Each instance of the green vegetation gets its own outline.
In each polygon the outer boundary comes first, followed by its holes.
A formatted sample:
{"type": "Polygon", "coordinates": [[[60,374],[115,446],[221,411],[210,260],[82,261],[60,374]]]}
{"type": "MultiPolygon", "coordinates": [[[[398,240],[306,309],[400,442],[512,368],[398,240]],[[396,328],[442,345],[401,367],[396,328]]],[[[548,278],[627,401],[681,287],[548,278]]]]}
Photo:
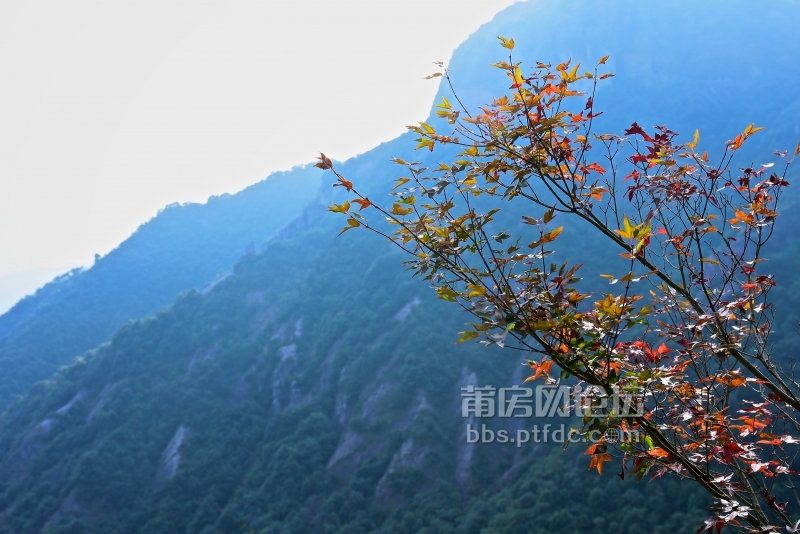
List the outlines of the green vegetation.
{"type": "Polygon", "coordinates": [[[560,512],[577,528],[591,528],[599,521],[625,525],[616,531],[639,532],[656,516],[664,532],[701,517],[703,501],[687,502],[686,508],[652,507],[617,518],[608,502],[618,499],[659,502],[665,494],[612,477],[585,481],[586,458],[576,449],[551,457],[548,447],[477,444],[471,461],[463,461],[465,420],[459,416],[461,386],[473,372],[480,383],[509,384],[522,367],[500,351],[453,345],[449,334],[463,319],[394,267],[398,255],[370,238],[334,243],[328,238],[333,227],[326,222],[270,246],[264,254],[242,259],[232,275],[205,297],[194,291],[154,318],[126,325],[114,338],[13,405],[2,420],[0,448],[6,453],[0,463],[2,532],[208,532],[420,532],[520,531],[520,525],[549,532],[560,512]],[[177,470],[172,479],[163,454],[181,426],[186,430],[177,470]],[[420,298],[402,322],[397,315],[415,296],[420,298]],[[564,502],[572,490],[583,497],[564,502]]]}
{"type": "Polygon", "coordinates": [[[24,394],[36,381],[50,377],[58,368],[71,362],[75,357],[108,340],[119,327],[129,320],[146,316],[172,303],[176,295],[192,288],[202,289],[216,277],[224,275],[251,246],[253,252],[297,215],[317,195],[321,180],[317,169],[299,167],[290,171],[278,173],[236,194],[213,197],[205,204],[170,205],[140,228],[117,248],[86,270],[77,269],[57,279],[21,301],[0,319],[0,410],[4,409],[16,395],[24,394]]]}
{"type": "MultiPolygon", "coordinates": [[[[750,124],[718,150],[699,148],[699,129],[688,142],[664,125],[647,131],[635,122],[621,136],[597,126],[603,109],[596,96],[613,73],[606,71],[606,55],[588,72],[570,60],[554,65],[538,62],[533,70],[514,58],[515,40],[500,36],[507,59],[494,63],[512,83],[509,90],[478,109],[455,105],[443,96],[436,113],[445,123],[439,129],[425,122],[407,128],[418,135],[416,149],[451,148],[434,170],[393,157],[407,174],[397,178],[387,205],[371,199],[322,153],[316,167],[331,171],[349,198],[327,209],[346,218],[341,234],[359,227],[388,240],[408,258],[403,263],[414,276],[427,281],[440,299],[456,304],[474,320],[457,341],[521,350],[532,373],[525,381],[541,378],[550,386],[572,377],[575,391],[596,390],[576,403],[596,406],[571,433],[585,437],[612,432],[625,438],[589,443],[590,467],[602,474],[605,462],[621,461],[621,476],[661,478],[665,474],[696,482],[714,498],[714,513],[705,525],[718,531],[726,524],[766,531],[794,528],[795,488],[794,445],[800,441],[800,387],[791,362],[772,354],[774,274],[764,264],[790,169],[800,147],[766,156],[780,158],[754,167],[736,157],[748,139],[765,128],[750,124]],[[559,239],[569,225],[609,246],[605,254],[590,257],[577,241],[559,239]],[[619,406],[604,405],[594,395],[616,396],[623,391],[643,404],[638,417],[621,415],[619,406]],[[604,275],[610,287],[583,278],[582,266],[612,266],[604,275]],[[519,219],[497,220],[512,205],[519,219]],[[580,259],[564,262],[558,250],[570,251],[580,259]]],[[[454,87],[448,70],[438,74],[454,87]]]]}
{"type": "MultiPolygon", "coordinates": [[[[27,303],[51,301],[52,308],[23,307],[0,320],[0,344],[13,358],[2,363],[5,392],[20,392],[83,349],[55,356],[57,348],[79,342],[95,348],[12,404],[0,418],[0,533],[352,533],[693,532],[707,515],[707,496],[672,479],[651,485],[617,478],[618,467],[608,463],[602,477],[586,475],[590,461],[581,448],[479,444],[470,449],[465,442],[465,420],[460,417],[460,388],[466,384],[508,386],[524,379],[522,358],[512,352],[453,343],[470,317],[437,300],[424,282],[410,279],[397,264],[405,258],[384,241],[353,232],[334,242],[340,223],[324,211],[327,204],[345,199],[325,186],[324,195],[258,253],[241,257],[230,275],[205,295],[191,289],[153,317],[126,323],[113,335],[107,315],[121,322],[151,313],[189,287],[200,287],[231,266],[255,237],[234,241],[256,226],[228,214],[199,225],[181,222],[173,235],[154,228],[131,252],[131,266],[151,258],[150,271],[134,267],[86,284],[92,291],[67,291],[68,283],[55,284],[27,303]],[[158,286],[163,276],[174,276],[159,254],[175,254],[188,270],[201,252],[221,259],[220,245],[230,239],[226,263],[208,264],[190,285],[158,286]],[[120,317],[118,293],[159,296],[120,317]],[[208,232],[207,248],[180,249],[183,239],[204,239],[208,232]],[[72,319],[85,317],[80,329],[72,319]]],[[[620,120],[604,129],[621,131],[634,120],[649,124],[668,116],[673,130],[702,129],[704,142],[715,144],[738,132],[744,119],[769,127],[752,150],[772,149],[795,132],[800,100],[790,89],[799,50],[790,44],[799,7],[784,1],[754,7],[743,1],[663,4],[655,20],[642,2],[517,3],[459,48],[450,65],[466,91],[467,105],[481,103],[498,90],[486,84],[498,34],[515,36],[525,60],[558,56],[590,61],[610,52],[616,77],[602,96],[607,114],[620,120]],[[771,98],[742,98],[767,93],[771,98]]],[[[338,166],[342,173],[380,199],[396,176],[393,155],[431,167],[444,155],[412,152],[413,139],[407,135],[338,166]]],[[[790,221],[770,245],[783,310],[793,305],[791,274],[798,252],[791,221],[798,217],[785,205],[790,221]]],[[[579,244],[570,260],[605,254],[602,243],[587,240],[580,230],[567,228],[558,240],[579,244]]],[[[491,420],[492,429],[514,424],[491,420]]],[[[267,206],[263,197],[250,206],[267,206]]]]}

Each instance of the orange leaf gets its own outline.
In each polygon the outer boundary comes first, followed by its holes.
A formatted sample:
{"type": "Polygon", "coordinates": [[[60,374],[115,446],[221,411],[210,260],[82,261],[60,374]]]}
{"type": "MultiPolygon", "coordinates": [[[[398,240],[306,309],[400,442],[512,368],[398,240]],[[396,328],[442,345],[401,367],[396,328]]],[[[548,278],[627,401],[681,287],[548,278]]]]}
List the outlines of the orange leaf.
{"type": "Polygon", "coordinates": [[[552,360],[544,360],[537,366],[534,378],[535,380],[541,373],[549,373],[550,369],[552,365],[552,360]]]}
{"type": "Polygon", "coordinates": [[[354,202],[360,205],[360,209],[358,210],[362,210],[372,205],[371,201],[368,199],[355,199],[354,202]]]}
{"type": "Polygon", "coordinates": [[[611,456],[607,453],[601,453],[593,455],[590,464],[589,469],[596,468],[599,475],[602,475],[603,463],[607,461],[611,461],[611,456]]]}
{"type": "Polygon", "coordinates": [[[669,453],[662,448],[658,447],[657,447],[649,451],[648,450],[648,455],[655,457],[668,457],[669,453]]]}
{"type": "Polygon", "coordinates": [[[605,174],[606,170],[602,167],[596,163],[593,163],[585,167],[587,171],[588,170],[593,170],[601,174],[605,174]]]}
{"type": "Polygon", "coordinates": [[[728,142],[728,148],[732,150],[737,150],[741,147],[744,142],[745,137],[741,134],[738,134],[734,140],[728,142]]]}
{"type": "Polygon", "coordinates": [[[592,444],[584,453],[586,455],[593,455],[595,454],[595,450],[601,445],[603,445],[603,441],[592,444]]]}
{"type": "Polygon", "coordinates": [[[348,192],[352,190],[353,186],[352,182],[349,181],[341,177],[338,178],[340,184],[334,184],[334,187],[339,186],[345,187],[348,192]]]}

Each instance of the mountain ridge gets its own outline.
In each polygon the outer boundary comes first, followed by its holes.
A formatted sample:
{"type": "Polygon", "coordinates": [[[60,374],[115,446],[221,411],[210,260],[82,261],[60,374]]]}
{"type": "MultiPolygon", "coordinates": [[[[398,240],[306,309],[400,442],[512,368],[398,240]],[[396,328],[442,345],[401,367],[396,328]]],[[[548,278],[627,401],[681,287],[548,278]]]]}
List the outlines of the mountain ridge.
{"type": "MultiPolygon", "coordinates": [[[[422,281],[412,279],[401,269],[402,255],[379,237],[356,231],[335,239],[342,222],[325,211],[327,203],[342,200],[342,188],[327,188],[262,249],[239,258],[229,275],[204,292],[191,290],[153,316],[126,323],[109,340],[35,386],[0,417],[0,533],[185,533],[250,532],[408,533],[585,532],[693,532],[707,515],[708,498],[696,486],[672,479],[637,485],[614,476],[589,473],[582,445],[538,444],[467,443],[465,425],[485,424],[494,431],[527,428],[535,421],[465,418],[459,412],[461,388],[469,385],[505,387],[520,383],[526,371],[516,353],[453,342],[469,317],[435,298],[422,281]]],[[[559,24],[542,30],[532,45],[517,34],[538,17],[575,15],[588,38],[613,40],[613,34],[640,41],[650,32],[639,2],[619,2],[609,12],[630,8],[631,17],[605,28],[593,28],[591,15],[581,11],[605,2],[517,4],[479,31],[453,56],[452,71],[469,86],[487,78],[486,58],[498,59],[503,52],[495,43],[497,33],[516,38],[520,55],[531,62],[545,45],[560,53],[559,24]]],[[[724,129],[748,113],[730,105],[737,98],[722,94],[718,110],[704,108],[713,95],[704,95],[694,110],[681,108],[682,97],[668,94],[692,86],[691,80],[645,92],[648,81],[617,75],[615,87],[630,82],[634,88],[607,93],[607,114],[625,108],[625,114],[608,128],[625,127],[628,115],[678,111],[724,129]],[[644,101],[631,102],[631,89],[644,101]]],[[[399,168],[387,163],[391,156],[417,160],[431,169],[449,153],[413,151],[413,135],[407,134],[336,167],[376,199],[388,192],[399,168]]],[[[711,7],[686,2],[664,5],[658,20],[667,27],[689,14],[714,30],[707,16],[711,7]]],[[[558,241],[573,252],[598,259],[603,246],[567,228],[558,241]]],[[[725,3],[740,34],[759,21],[745,2],[725,3]]],[[[782,234],[781,269],[789,274],[798,253],[790,228],[782,234]]],[[[508,84],[500,75],[466,97],[471,103],[508,84]]],[[[752,149],[781,140],[798,118],[790,117],[752,149]]],[[[700,32],[715,47],[730,43],[730,37],[700,32]]],[[[765,18],[796,5],[783,2],[767,6],[765,18]]],[[[709,70],[701,57],[685,69],[689,74],[709,70]]],[[[773,32],[759,53],[767,56],[779,32],[773,32]]],[[[705,142],[724,141],[727,133],[703,134],[705,142]]],[[[779,94],[772,101],[782,109],[790,109],[797,96],[783,103],[779,94]]],[[[761,82],[757,74],[740,87],[746,92],[761,82]]]]}

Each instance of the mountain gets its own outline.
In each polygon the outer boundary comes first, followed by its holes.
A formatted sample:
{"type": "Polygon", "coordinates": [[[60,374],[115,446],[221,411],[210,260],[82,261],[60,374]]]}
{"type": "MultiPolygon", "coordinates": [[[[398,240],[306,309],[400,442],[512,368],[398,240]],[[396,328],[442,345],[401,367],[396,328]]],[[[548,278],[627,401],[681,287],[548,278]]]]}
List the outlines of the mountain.
{"type": "MultiPolygon", "coordinates": [[[[433,296],[427,286],[401,270],[404,256],[380,238],[360,231],[335,238],[342,222],[324,208],[341,197],[341,188],[327,188],[259,251],[241,257],[229,275],[204,292],[189,291],[154,316],[127,323],[109,339],[12,404],[0,418],[0,533],[326,533],[693,532],[706,516],[707,497],[695,486],[669,478],[642,485],[617,478],[611,465],[602,476],[589,472],[584,443],[562,448],[561,443],[467,443],[466,425],[517,434],[542,420],[461,417],[462,387],[518,385],[525,376],[520,354],[453,342],[469,317],[433,296]]],[[[787,1],[759,5],[737,2],[660,3],[656,17],[648,3],[626,2],[537,2],[514,4],[459,47],[450,63],[459,93],[467,102],[481,102],[509,83],[486,65],[504,57],[495,36],[515,37],[519,57],[526,61],[594,60],[607,53],[617,77],[597,98],[606,115],[601,130],[621,129],[635,120],[642,124],[666,123],[681,133],[700,128],[703,144],[726,140],[752,121],[770,127],[751,147],[755,158],[793,145],[800,101],[790,89],[798,76],[790,67],[800,53],[791,43],[800,5],[787,1]]],[[[430,168],[447,154],[413,151],[413,136],[406,135],[340,165],[338,169],[376,199],[388,191],[401,168],[387,162],[391,156],[420,160],[430,168]]],[[[774,246],[782,310],[791,308],[790,277],[798,253],[789,224],[774,246]]],[[[604,247],[569,228],[559,240],[568,256],[598,259],[604,247]]],[[[786,220],[797,217],[789,191],[786,220]]]]}
{"type": "MultiPolygon", "coordinates": [[[[205,295],[194,290],[152,318],[127,324],[109,343],[99,347],[13,405],[0,421],[1,532],[107,533],[246,532],[477,532],[484,527],[513,533],[524,529],[590,531],[602,523],[617,532],[639,532],[655,517],[664,534],[702,519],[702,500],[685,491],[676,510],[674,485],[625,486],[617,477],[587,477],[581,449],[562,451],[544,444],[519,449],[511,445],[466,444],[464,424],[481,422],[460,417],[461,386],[520,382],[524,372],[517,359],[500,351],[453,344],[454,334],[465,318],[396,267],[402,255],[366,234],[333,240],[339,223],[325,212],[324,204],[315,204],[262,253],[240,259],[231,275],[205,295]],[[628,501],[638,505],[623,513],[613,511],[628,501]],[[672,505],[649,506],[648,500],[672,505]]],[[[342,168],[359,179],[367,178],[393,147],[383,146],[342,168]]],[[[523,420],[498,423],[512,431],[523,420]]],[[[485,420],[496,431],[498,420],[485,420]]]]}
{"type": "Polygon", "coordinates": [[[75,357],[108,340],[119,327],[129,320],[146,316],[173,302],[176,295],[193,288],[202,289],[216,277],[224,276],[238,259],[249,250],[253,252],[291,220],[318,194],[322,173],[314,167],[298,167],[289,171],[276,173],[236,194],[213,197],[205,204],[169,205],[109,254],[97,260],[91,268],[70,271],[19,302],[0,319],[0,410],[4,409],[15,395],[23,394],[37,381],[50,377],[58,368],[71,362],[75,357]]]}

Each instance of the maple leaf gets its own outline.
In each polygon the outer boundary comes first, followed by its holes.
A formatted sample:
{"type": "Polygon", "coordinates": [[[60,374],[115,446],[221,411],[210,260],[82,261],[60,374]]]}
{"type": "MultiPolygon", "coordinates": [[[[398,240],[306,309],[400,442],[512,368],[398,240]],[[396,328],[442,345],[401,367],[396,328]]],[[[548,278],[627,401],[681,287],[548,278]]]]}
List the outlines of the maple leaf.
{"type": "Polygon", "coordinates": [[[588,469],[590,470],[596,468],[599,475],[602,475],[603,467],[604,462],[613,460],[609,453],[599,453],[593,455],[588,469]]]}
{"type": "Polygon", "coordinates": [[[531,380],[535,380],[542,374],[549,373],[553,362],[552,360],[544,360],[538,364],[531,364],[530,367],[535,370],[535,374],[531,377],[525,380],[527,381],[531,380]]]}
{"type": "Polygon", "coordinates": [[[658,447],[657,447],[649,451],[648,450],[648,455],[655,457],[662,458],[667,458],[669,457],[669,453],[667,451],[662,448],[658,447]]]}
{"type": "Polygon", "coordinates": [[[354,202],[360,205],[359,211],[360,211],[368,207],[372,204],[370,200],[365,198],[366,199],[354,199],[354,202]]]}
{"type": "Polygon", "coordinates": [[[313,166],[320,168],[324,170],[332,169],[333,167],[331,160],[324,154],[320,152],[320,156],[317,159],[321,160],[313,166]]]}
{"type": "Polygon", "coordinates": [[[637,122],[634,122],[630,128],[624,131],[625,135],[641,135],[646,141],[651,142],[654,140],[639,126],[637,122]]]}
{"type": "Polygon", "coordinates": [[[345,187],[348,192],[352,190],[353,186],[352,182],[349,181],[342,177],[338,177],[338,179],[340,183],[338,184],[334,184],[334,187],[341,186],[341,187],[345,187]]]}
{"type": "Polygon", "coordinates": [[[497,36],[500,41],[502,46],[510,50],[513,50],[515,44],[513,39],[507,39],[501,36],[497,36]]]}
{"type": "Polygon", "coordinates": [[[593,163],[585,167],[586,170],[593,170],[601,174],[601,175],[605,174],[606,170],[602,167],[596,163],[593,163]]]}
{"type": "Polygon", "coordinates": [[[725,459],[725,463],[730,464],[734,456],[743,451],[743,450],[738,444],[733,441],[728,441],[722,448],[722,452],[725,459]]]}

